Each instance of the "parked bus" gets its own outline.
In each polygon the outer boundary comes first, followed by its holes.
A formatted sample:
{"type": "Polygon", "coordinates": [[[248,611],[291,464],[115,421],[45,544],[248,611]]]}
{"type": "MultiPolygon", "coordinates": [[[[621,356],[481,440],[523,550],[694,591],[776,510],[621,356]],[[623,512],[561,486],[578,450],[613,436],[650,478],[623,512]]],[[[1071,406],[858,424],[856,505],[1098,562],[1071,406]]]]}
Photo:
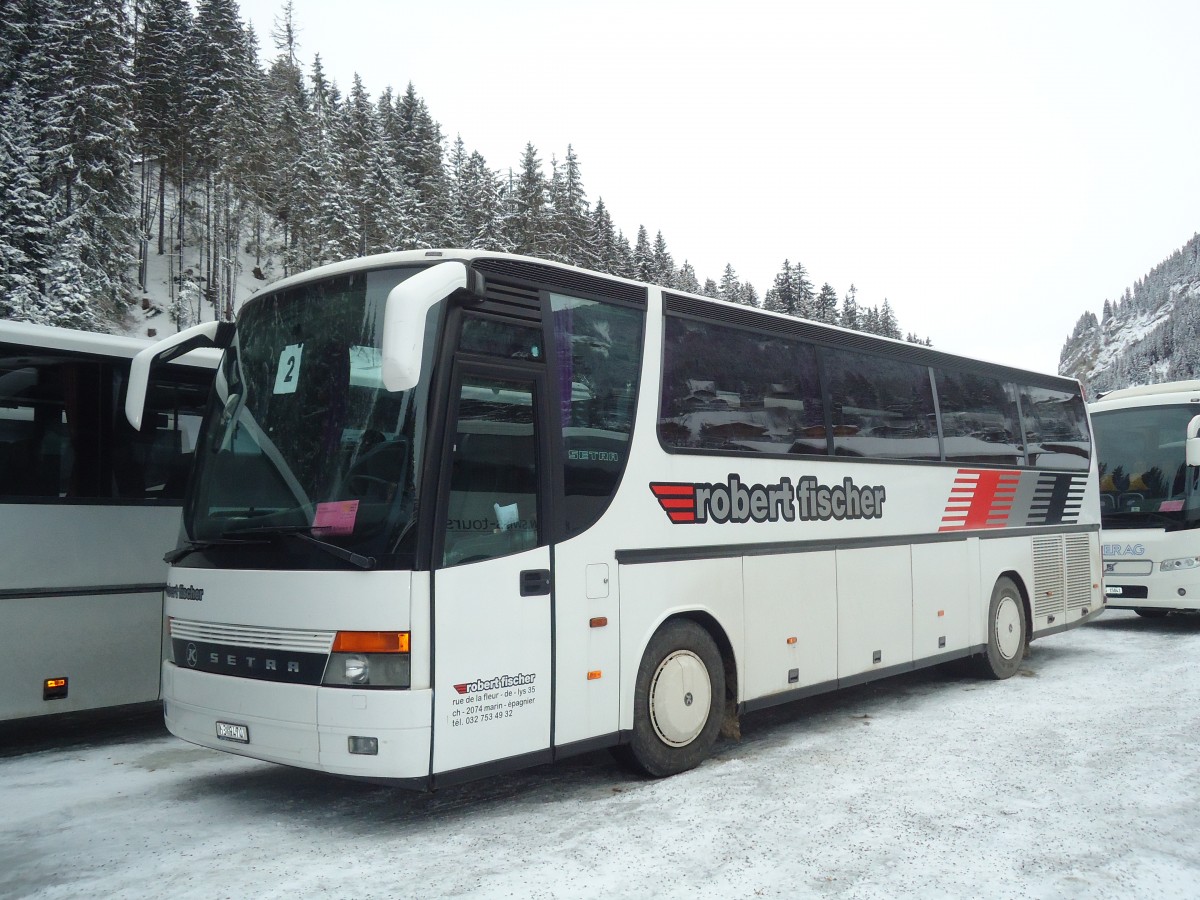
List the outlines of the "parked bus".
{"type": "Polygon", "coordinates": [[[176,545],[184,487],[218,355],[209,349],[156,371],[147,396],[144,428],[131,429],[122,411],[131,361],[150,341],[0,320],[0,620],[0,721],[156,701],[160,698],[160,670],[165,651],[163,618],[164,552],[176,545]]]}
{"type": "Polygon", "coordinates": [[[1081,624],[1102,612],[1097,479],[1086,409],[1077,383],[530,258],[445,249],[394,253],[335,264],[281,281],[245,302],[233,333],[206,324],[143,352],[127,412],[139,422],[138,373],[156,355],[209,339],[225,347],[166,588],[172,659],[164,664],[165,719],[171,732],[197,744],[295,766],[428,788],[608,746],[654,777],[695,767],[739,713],[967,656],[993,679],[1015,674],[1030,640],[1081,624]]]}
{"type": "Polygon", "coordinates": [[[1174,610],[1200,610],[1200,467],[1200,381],[1181,381],[1111,391],[1091,404],[1100,477],[1102,536],[1107,603],[1110,608],[1131,609],[1145,617],[1162,617],[1174,610]]]}

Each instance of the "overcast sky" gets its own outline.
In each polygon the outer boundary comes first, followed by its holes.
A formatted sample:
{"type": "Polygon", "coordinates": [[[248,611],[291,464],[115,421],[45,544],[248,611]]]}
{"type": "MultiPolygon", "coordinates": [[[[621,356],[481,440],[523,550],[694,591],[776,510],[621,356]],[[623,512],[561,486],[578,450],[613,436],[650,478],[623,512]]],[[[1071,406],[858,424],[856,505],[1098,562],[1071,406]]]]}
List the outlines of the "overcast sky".
{"type": "MultiPolygon", "coordinates": [[[[459,135],[497,170],[517,167],[527,141],[537,147],[545,172],[573,146],[590,201],[602,198],[632,243],[639,225],[663,234],[677,264],[689,259],[700,277],[719,279],[727,262],[763,295],[786,259],[803,262],[816,286],[828,281],[842,297],[853,282],[861,305],[891,301],[903,329],[932,338],[936,348],[1045,371],[1056,371],[1061,346],[1081,314],[1113,299],[1200,231],[1199,3],[1194,0],[942,2],[710,2],[706,0],[509,0],[463,0],[447,6],[380,0],[293,0],[305,67],[320,53],[327,73],[345,93],[357,71],[371,95],[412,82],[450,142],[459,135]]],[[[270,36],[283,0],[240,0],[241,13],[257,32],[264,62],[276,55],[270,36]]]]}

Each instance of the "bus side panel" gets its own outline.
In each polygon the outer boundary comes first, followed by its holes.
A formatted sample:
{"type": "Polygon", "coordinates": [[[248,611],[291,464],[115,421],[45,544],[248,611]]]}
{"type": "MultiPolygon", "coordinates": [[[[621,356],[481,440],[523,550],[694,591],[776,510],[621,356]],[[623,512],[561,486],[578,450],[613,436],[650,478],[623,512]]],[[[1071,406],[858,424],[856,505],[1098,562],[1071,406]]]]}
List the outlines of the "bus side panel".
{"type": "Polygon", "coordinates": [[[976,578],[971,576],[973,571],[967,541],[949,543],[917,544],[912,546],[913,610],[913,636],[912,657],[917,660],[965,649],[970,646],[969,618],[971,606],[977,602],[976,578]]]}
{"type": "Polygon", "coordinates": [[[162,591],[59,597],[0,598],[0,684],[4,684],[0,720],[94,709],[110,706],[154,701],[159,698],[159,669],[161,661],[162,591]],[[49,678],[68,678],[66,698],[43,700],[43,680],[49,678]]]}
{"type": "Polygon", "coordinates": [[[179,507],[167,506],[79,504],[75,503],[0,504],[0,588],[10,596],[0,599],[0,683],[0,720],[154,701],[160,698],[159,667],[163,657],[163,600],[161,588],[167,570],[161,555],[173,545],[179,526],[179,507]],[[60,677],[68,678],[67,698],[43,700],[42,680],[60,677]],[[104,588],[122,593],[88,594],[87,590],[104,588]],[[22,590],[42,592],[40,597],[21,597],[22,590]]]}
{"type": "Polygon", "coordinates": [[[619,589],[616,564],[611,555],[605,556],[588,540],[572,540],[555,547],[555,706],[554,743],[561,745],[616,732],[619,718],[621,673],[619,589]]]}
{"type": "Polygon", "coordinates": [[[837,678],[838,620],[836,556],[833,550],[798,554],[745,557],[743,562],[746,603],[746,643],[756,651],[746,655],[744,697],[749,700],[785,691],[833,681],[837,678]]]}
{"type": "Polygon", "coordinates": [[[838,677],[843,678],[879,669],[885,669],[911,662],[913,657],[913,603],[910,546],[900,546],[837,550],[838,620],[838,677]]]}
{"type": "Polygon", "coordinates": [[[708,613],[717,620],[732,646],[738,673],[739,689],[738,701],[742,700],[744,640],[742,582],[742,558],[730,558],[624,565],[619,568],[622,648],[620,729],[633,728],[633,695],[638,671],[645,648],[654,632],[663,621],[676,614],[697,611],[708,613]]]}

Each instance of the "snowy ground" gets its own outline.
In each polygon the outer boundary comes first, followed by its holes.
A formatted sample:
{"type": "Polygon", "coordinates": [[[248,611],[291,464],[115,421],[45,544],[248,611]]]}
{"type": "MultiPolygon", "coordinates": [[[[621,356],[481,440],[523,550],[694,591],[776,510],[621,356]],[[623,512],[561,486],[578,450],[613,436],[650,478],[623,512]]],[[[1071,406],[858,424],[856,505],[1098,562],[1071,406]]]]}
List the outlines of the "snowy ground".
{"type": "Polygon", "coordinates": [[[919,673],[746,717],[741,743],[721,743],[717,756],[695,771],[659,782],[632,778],[603,754],[424,795],[291,770],[193,747],[168,736],[153,717],[0,732],[0,897],[680,897],[982,897],[1198,897],[1200,889],[1200,616],[1147,620],[1112,611],[1090,626],[1039,641],[1018,677],[995,684],[937,672],[919,673]]]}

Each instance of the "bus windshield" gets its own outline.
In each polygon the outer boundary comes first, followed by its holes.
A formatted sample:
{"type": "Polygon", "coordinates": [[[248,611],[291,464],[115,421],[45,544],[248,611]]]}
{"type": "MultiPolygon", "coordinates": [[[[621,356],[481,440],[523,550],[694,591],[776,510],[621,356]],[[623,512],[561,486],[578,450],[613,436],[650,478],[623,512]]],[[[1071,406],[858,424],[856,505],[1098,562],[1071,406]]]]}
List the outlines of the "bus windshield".
{"type": "Polygon", "coordinates": [[[1099,463],[1103,528],[1155,526],[1171,528],[1190,527],[1200,520],[1200,493],[1196,490],[1195,473],[1190,473],[1185,463],[1184,449],[1187,424],[1196,411],[1193,407],[1180,405],[1128,408],[1094,413],[1093,420],[1099,463]]]}
{"type": "Polygon", "coordinates": [[[234,344],[226,351],[215,383],[185,516],[187,547],[222,548],[222,564],[232,564],[239,551],[289,535],[310,539],[297,542],[316,568],[339,564],[320,549],[334,546],[390,567],[400,564],[401,543],[415,512],[424,386],[393,394],[382,387],[380,342],[385,301],[390,290],[417,268],[363,272],[306,284],[256,299],[242,310],[234,344]]]}

